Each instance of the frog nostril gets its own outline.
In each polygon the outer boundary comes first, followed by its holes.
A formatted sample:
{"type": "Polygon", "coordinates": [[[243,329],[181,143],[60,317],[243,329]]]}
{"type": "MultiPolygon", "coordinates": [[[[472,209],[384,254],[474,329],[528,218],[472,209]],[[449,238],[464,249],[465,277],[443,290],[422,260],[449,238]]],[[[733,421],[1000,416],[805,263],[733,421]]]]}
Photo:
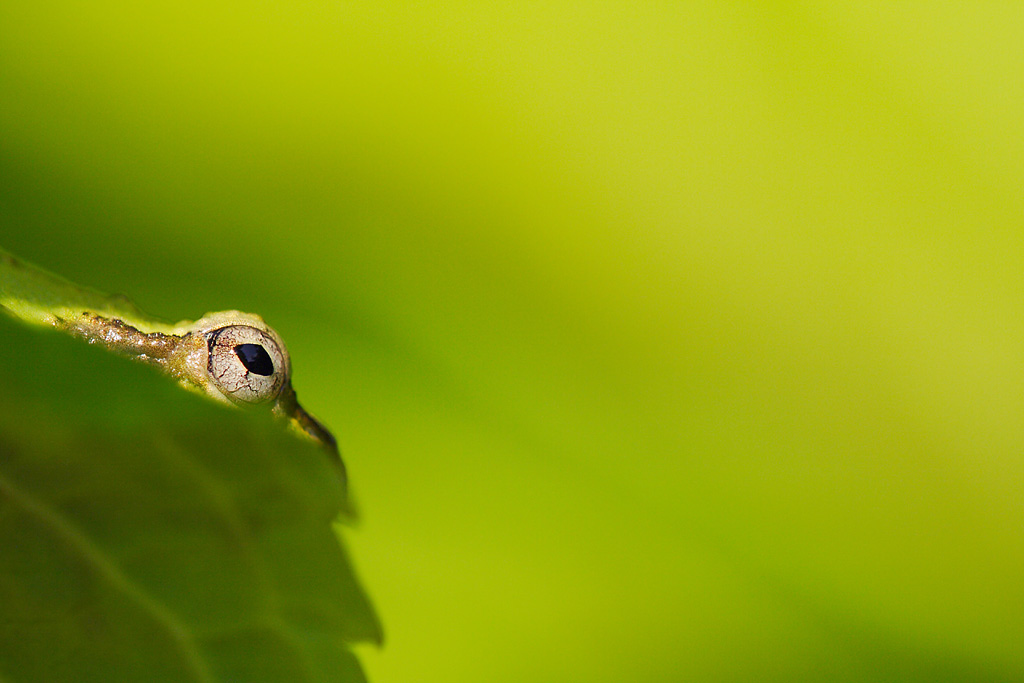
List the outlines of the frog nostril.
{"type": "Polygon", "coordinates": [[[234,347],[234,351],[244,366],[248,371],[261,376],[269,376],[273,374],[274,370],[274,365],[267,351],[260,344],[241,344],[234,347]]]}

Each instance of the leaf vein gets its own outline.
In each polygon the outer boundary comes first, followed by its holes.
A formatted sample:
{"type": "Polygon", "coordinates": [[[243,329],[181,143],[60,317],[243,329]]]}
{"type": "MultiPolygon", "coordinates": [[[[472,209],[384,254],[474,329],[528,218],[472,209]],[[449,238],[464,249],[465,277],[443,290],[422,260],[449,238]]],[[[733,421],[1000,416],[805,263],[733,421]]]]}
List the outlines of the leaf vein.
{"type": "Polygon", "coordinates": [[[202,683],[217,683],[204,661],[203,657],[186,628],[177,617],[143,589],[128,578],[103,552],[94,542],[57,510],[51,508],[28,493],[21,491],[0,471],[0,491],[13,503],[51,529],[58,538],[77,551],[81,557],[108,581],[109,585],[152,616],[167,632],[186,661],[195,681],[202,683]]]}

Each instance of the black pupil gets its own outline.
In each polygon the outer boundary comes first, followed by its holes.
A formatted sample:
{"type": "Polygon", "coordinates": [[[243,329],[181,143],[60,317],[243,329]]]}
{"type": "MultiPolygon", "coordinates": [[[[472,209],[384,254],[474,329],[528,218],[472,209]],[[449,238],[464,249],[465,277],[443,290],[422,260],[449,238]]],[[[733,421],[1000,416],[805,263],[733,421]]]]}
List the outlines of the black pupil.
{"type": "Polygon", "coordinates": [[[274,365],[267,351],[260,344],[240,344],[235,347],[234,350],[244,366],[249,372],[263,376],[269,376],[273,374],[274,370],[274,365]]]}

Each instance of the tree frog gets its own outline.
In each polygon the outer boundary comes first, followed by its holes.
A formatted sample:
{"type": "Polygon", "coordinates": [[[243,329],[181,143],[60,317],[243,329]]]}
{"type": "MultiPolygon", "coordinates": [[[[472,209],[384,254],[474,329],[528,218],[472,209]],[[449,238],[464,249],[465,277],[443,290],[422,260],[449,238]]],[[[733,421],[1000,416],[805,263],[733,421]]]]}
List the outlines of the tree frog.
{"type": "Polygon", "coordinates": [[[289,355],[282,338],[257,315],[233,311],[208,313],[198,320],[167,324],[148,317],[123,297],[104,295],[53,275],[0,250],[0,309],[27,322],[54,328],[158,367],[185,387],[223,403],[239,406],[267,405],[274,415],[288,422],[292,429],[310,438],[337,456],[337,442],[327,429],[300,406],[291,383],[291,364],[289,355]]]}

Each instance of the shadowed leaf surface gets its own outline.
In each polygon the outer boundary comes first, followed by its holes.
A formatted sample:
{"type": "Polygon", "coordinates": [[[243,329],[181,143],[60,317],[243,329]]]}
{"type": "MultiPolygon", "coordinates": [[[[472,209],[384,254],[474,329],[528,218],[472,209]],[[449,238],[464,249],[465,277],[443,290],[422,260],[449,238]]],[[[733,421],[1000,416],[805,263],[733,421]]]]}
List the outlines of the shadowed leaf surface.
{"type": "Polygon", "coordinates": [[[380,629],[331,525],[342,509],[344,493],[335,469],[322,451],[287,434],[266,416],[223,408],[179,388],[152,369],[51,332],[28,329],[0,315],[0,587],[0,681],[105,680],[109,681],[363,681],[363,675],[347,644],[358,640],[380,641],[380,629]]]}

